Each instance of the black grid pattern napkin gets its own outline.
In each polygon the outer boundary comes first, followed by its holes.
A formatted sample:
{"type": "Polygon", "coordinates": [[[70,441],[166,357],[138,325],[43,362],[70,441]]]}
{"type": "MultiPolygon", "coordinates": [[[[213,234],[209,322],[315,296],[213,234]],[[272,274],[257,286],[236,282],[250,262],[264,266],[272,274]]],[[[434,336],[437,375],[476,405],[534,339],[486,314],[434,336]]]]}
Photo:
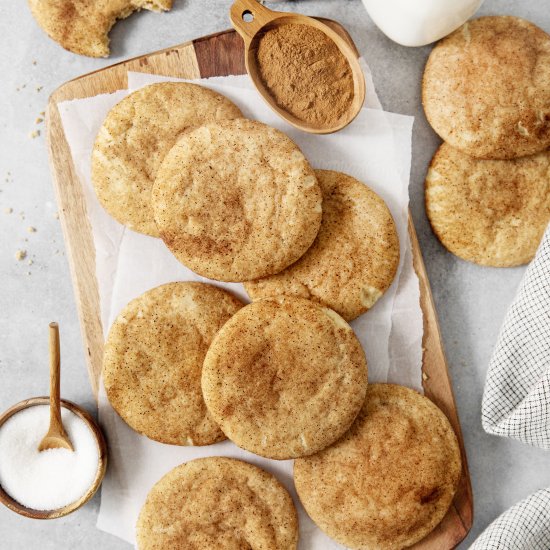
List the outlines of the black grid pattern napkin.
{"type": "Polygon", "coordinates": [[[489,433],[512,438],[546,449],[550,449],[550,225],[535,258],[528,268],[516,297],[508,312],[490,363],[482,404],[482,421],[484,429],[489,433]]]}
{"type": "MultiPolygon", "coordinates": [[[[546,449],[550,449],[550,229],[549,225],[535,257],[527,269],[517,295],[507,314],[494,352],[489,367],[482,404],[482,424],[488,433],[511,438],[546,449]]],[[[514,506],[494,521],[470,548],[476,550],[550,550],[550,488],[537,492],[514,506]]]]}
{"type": "Polygon", "coordinates": [[[470,549],[471,550],[550,550],[550,489],[542,489],[516,504],[500,516],[483,532],[470,549]]]}

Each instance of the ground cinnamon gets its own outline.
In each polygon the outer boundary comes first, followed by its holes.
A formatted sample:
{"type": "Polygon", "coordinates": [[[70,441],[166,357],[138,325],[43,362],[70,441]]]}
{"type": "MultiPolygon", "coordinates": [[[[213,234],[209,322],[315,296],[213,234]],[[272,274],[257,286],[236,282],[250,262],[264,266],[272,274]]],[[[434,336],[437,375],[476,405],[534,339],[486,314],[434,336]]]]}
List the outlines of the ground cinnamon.
{"type": "Polygon", "coordinates": [[[335,126],[350,108],[353,100],[354,90],[352,71],[350,65],[333,40],[317,28],[300,24],[287,24],[267,30],[259,40],[256,56],[257,63],[262,81],[278,105],[301,121],[324,127],[335,126]]]}

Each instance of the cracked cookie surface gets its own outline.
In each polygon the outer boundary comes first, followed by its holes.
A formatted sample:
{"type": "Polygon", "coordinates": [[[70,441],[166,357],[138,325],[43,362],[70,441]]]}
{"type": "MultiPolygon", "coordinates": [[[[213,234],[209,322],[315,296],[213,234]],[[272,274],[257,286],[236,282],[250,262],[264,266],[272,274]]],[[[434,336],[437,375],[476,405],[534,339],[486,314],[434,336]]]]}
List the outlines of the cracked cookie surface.
{"type": "Polygon", "coordinates": [[[208,445],[226,438],[207,410],[201,393],[201,373],[203,361],[209,346],[216,333],[223,325],[244,304],[226,291],[205,283],[177,282],[163,285],[148,291],[130,302],[119,314],[110,329],[104,350],[103,379],[108,399],[115,410],[130,427],[154,440],[175,445],[208,445]]]}
{"type": "Polygon", "coordinates": [[[98,199],[107,212],[118,221],[135,231],[158,237],[159,233],[155,223],[151,201],[152,187],[161,162],[182,133],[205,123],[242,117],[241,112],[229,99],[207,88],[195,84],[179,82],[164,82],[143,87],[130,94],[112,108],[107,115],[96,137],[92,154],[92,180],[98,199]]]}
{"type": "Polygon", "coordinates": [[[435,131],[449,144],[476,158],[507,159],[533,154],[550,147],[550,36],[532,23],[516,17],[506,16],[480,17],[468,22],[438,43],[431,53],[424,72],[422,91],[422,99],[427,119],[435,131]]]}
{"type": "Polygon", "coordinates": [[[463,259],[482,265],[498,267],[507,267],[525,264],[533,258],[550,218],[550,151],[511,160],[484,160],[472,158],[444,143],[433,157],[425,180],[425,193],[426,211],[434,232],[442,243],[449,251],[463,259]]]}
{"type": "Polygon", "coordinates": [[[109,53],[109,41],[108,34],[116,21],[127,17],[136,11],[143,9],[154,11],[166,11],[171,9],[173,0],[28,0],[33,15],[40,26],[52,39],[71,52],[92,57],[107,57],[109,53]]]}
{"type": "Polygon", "coordinates": [[[148,495],[137,522],[137,541],[139,550],[185,549],[190,550],[296,550],[298,538],[298,519],[292,499],[286,490],[273,475],[249,463],[234,459],[219,457],[211,457],[192,460],[173,469],[154,485],[148,495]]]}
{"type": "Polygon", "coordinates": [[[390,212],[383,200],[367,186],[354,178],[343,173],[326,170],[315,170],[323,197],[323,210],[321,227],[313,244],[299,260],[278,274],[245,283],[245,289],[252,299],[281,295],[292,295],[313,300],[333,309],[349,322],[372,307],[387,289],[393,280],[399,263],[399,242],[394,222],[390,212]]]}
{"type": "Polygon", "coordinates": [[[207,407],[228,438],[244,449],[269,458],[284,459],[312,454],[332,443],[349,428],[363,404],[367,385],[367,367],[364,352],[351,327],[335,312],[308,300],[293,297],[283,296],[259,300],[243,308],[227,322],[214,339],[205,359],[202,375],[202,390],[207,407]]]}
{"type": "Polygon", "coordinates": [[[302,256],[314,241],[320,227],[322,211],[320,189],[313,170],[297,146],[282,132],[256,121],[239,119],[205,125],[182,136],[166,156],[158,172],[153,189],[152,200],[155,218],[162,239],[180,262],[199,274],[216,280],[240,282],[279,272],[302,256]]]}
{"type": "Polygon", "coordinates": [[[448,420],[441,410],[427,398],[408,388],[390,384],[370,384],[362,410],[349,431],[333,445],[313,456],[297,459],[294,464],[294,480],[298,495],[308,514],[325,533],[348,548],[360,550],[399,550],[409,547],[432,531],[445,515],[455,494],[461,474],[461,456],[456,436],[448,420]]]}

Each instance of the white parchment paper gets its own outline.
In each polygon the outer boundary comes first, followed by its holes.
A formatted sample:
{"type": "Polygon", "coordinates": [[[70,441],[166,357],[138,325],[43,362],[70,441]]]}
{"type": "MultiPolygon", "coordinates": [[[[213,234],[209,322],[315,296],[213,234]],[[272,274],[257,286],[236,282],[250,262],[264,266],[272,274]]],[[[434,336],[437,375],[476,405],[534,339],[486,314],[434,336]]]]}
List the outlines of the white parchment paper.
{"type": "MultiPolygon", "coordinates": [[[[343,171],[366,183],[385,200],[395,220],[400,239],[401,260],[396,280],[371,311],[351,323],[365,350],[369,367],[369,381],[393,381],[421,390],[421,366],[422,314],[420,309],[418,280],[412,266],[412,258],[407,230],[408,190],[411,155],[412,118],[382,111],[367,66],[363,64],[367,82],[367,105],[352,124],[336,134],[319,136],[304,133],[285,123],[266,106],[247,78],[242,76],[219,77],[199,81],[204,85],[222,93],[239,106],[245,116],[262,121],[287,133],[299,146],[314,167],[343,171]]],[[[127,89],[115,93],[61,103],[59,107],[65,133],[84,192],[96,250],[96,271],[100,296],[101,318],[105,336],[117,314],[129,301],[145,291],[163,283],[178,280],[209,281],[195,274],[177,261],[160,240],[133,232],[112,219],[98,203],[90,179],[90,156],[96,134],[109,109],[127,94],[127,89]]],[[[178,464],[199,457],[219,455],[241,458],[272,472],[289,490],[297,506],[300,524],[300,550],[343,548],[327,537],[313,524],[299,503],[292,481],[292,461],[271,461],[243,451],[229,441],[205,447],[177,447],[154,442],[134,432],[114,412],[101,388],[99,408],[100,420],[107,436],[109,447],[109,468],[102,487],[102,499],[98,522],[99,528],[133,543],[136,520],[149,489],[163,475],[178,464]]],[[[140,73],[128,73],[129,91],[157,81],[178,79],[140,73]]],[[[215,282],[247,301],[247,296],[241,284],[215,282]]]]}

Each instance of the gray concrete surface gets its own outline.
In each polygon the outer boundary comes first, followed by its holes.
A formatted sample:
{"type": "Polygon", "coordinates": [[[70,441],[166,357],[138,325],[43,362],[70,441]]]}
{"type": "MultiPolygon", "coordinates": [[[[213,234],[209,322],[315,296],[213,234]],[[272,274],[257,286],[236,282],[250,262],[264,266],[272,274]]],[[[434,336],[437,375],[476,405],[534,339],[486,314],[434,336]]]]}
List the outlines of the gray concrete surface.
{"type": "MultiPolygon", "coordinates": [[[[23,398],[47,393],[47,322],[56,319],[61,325],[63,369],[62,394],[93,411],[93,401],[87,376],[69,272],[49,174],[42,124],[34,124],[52,91],[64,81],[130,57],[159,49],[228,27],[229,0],[176,0],[172,13],[160,15],[143,12],[119,23],[112,32],[112,58],[98,61],[67,53],[46,37],[33,20],[24,1],[0,3],[0,410],[23,398]],[[14,259],[18,248],[28,251],[24,261],[14,259]],[[28,133],[39,129],[42,134],[32,140],[28,133]],[[27,231],[29,225],[37,229],[33,234],[27,231]]],[[[347,27],[371,67],[378,93],[386,110],[415,116],[411,186],[412,209],[437,305],[466,442],[475,497],[475,520],[473,529],[461,548],[465,548],[498,513],[535,490],[550,485],[549,455],[539,450],[484,434],[480,424],[480,403],[487,365],[501,322],[522,275],[522,269],[498,270],[481,268],[458,260],[444,250],[430,231],[423,208],[423,179],[428,161],[439,142],[424,119],[420,103],[419,84],[423,66],[431,48],[408,49],[394,44],[375,28],[359,0],[307,0],[292,2],[287,9],[338,19],[347,27]]],[[[95,528],[99,497],[68,518],[47,522],[30,521],[0,507],[0,548],[8,550],[29,549],[85,549],[120,550],[130,547],[125,543],[95,528]]],[[[487,0],[480,13],[518,15],[533,21],[550,32],[550,12],[546,3],[539,0],[487,0]]]]}

